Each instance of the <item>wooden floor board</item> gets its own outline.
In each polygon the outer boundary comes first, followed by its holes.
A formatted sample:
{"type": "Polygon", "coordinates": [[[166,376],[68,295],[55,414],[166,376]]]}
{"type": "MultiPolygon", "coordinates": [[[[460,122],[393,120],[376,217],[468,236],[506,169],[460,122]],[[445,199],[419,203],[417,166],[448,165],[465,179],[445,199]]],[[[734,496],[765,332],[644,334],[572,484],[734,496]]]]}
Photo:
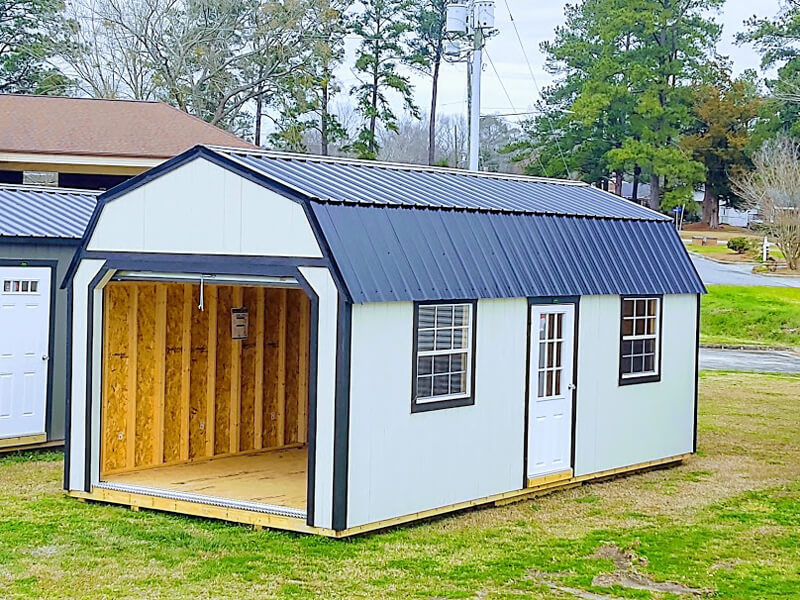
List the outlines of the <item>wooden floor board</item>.
{"type": "Polygon", "coordinates": [[[105,476],[104,481],[213,496],[306,510],[307,466],[307,448],[299,448],[225,457],[201,462],[166,466],[105,476]]]}

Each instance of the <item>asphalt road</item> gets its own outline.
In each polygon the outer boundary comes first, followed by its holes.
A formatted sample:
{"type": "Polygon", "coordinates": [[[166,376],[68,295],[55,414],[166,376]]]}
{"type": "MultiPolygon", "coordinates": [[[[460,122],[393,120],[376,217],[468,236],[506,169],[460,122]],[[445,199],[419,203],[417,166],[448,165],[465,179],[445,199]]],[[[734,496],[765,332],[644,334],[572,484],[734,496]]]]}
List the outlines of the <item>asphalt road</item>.
{"type": "Polygon", "coordinates": [[[790,352],[778,351],[734,350],[705,348],[700,348],[699,357],[700,370],[722,370],[756,372],[793,373],[800,374],[800,357],[790,352]]]}
{"type": "Polygon", "coordinates": [[[749,285],[758,286],[773,286],[800,287],[800,277],[776,276],[761,275],[752,273],[752,265],[744,264],[723,264],[715,262],[694,254],[690,253],[691,259],[704,283],[709,284],[749,285]]]}

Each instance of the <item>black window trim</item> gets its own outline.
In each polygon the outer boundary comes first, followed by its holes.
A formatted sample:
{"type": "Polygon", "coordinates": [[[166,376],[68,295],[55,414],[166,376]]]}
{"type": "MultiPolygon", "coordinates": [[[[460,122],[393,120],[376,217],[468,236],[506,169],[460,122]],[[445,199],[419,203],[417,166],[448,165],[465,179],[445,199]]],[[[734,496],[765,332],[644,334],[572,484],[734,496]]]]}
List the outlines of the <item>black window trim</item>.
{"type": "Polygon", "coordinates": [[[478,303],[477,299],[449,299],[447,300],[415,301],[413,309],[413,334],[411,354],[412,367],[411,390],[411,414],[446,409],[475,405],[476,353],[478,303]],[[472,327],[471,338],[471,350],[469,395],[465,397],[438,401],[417,402],[416,396],[417,378],[417,357],[419,310],[420,306],[441,305],[449,304],[470,304],[472,313],[471,318],[472,327]]]}
{"type": "Polygon", "coordinates": [[[662,352],[663,326],[664,294],[629,294],[620,296],[619,329],[618,346],[617,350],[618,370],[618,385],[621,386],[637,384],[661,382],[662,373],[662,352]],[[633,376],[623,377],[622,366],[622,356],[621,352],[623,339],[624,311],[624,304],[625,300],[640,299],[643,298],[656,298],[659,300],[658,323],[657,356],[656,373],[639,376],[633,376]]]}

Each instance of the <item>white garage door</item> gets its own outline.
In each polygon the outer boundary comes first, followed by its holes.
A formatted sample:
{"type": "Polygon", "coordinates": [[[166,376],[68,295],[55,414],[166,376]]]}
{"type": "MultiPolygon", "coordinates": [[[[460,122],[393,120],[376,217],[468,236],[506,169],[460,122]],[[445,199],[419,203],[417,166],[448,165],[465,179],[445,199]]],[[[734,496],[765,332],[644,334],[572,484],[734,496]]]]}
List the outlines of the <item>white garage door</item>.
{"type": "Polygon", "coordinates": [[[14,437],[41,434],[45,432],[47,394],[50,305],[50,269],[41,267],[0,267],[0,438],[14,437]]]}

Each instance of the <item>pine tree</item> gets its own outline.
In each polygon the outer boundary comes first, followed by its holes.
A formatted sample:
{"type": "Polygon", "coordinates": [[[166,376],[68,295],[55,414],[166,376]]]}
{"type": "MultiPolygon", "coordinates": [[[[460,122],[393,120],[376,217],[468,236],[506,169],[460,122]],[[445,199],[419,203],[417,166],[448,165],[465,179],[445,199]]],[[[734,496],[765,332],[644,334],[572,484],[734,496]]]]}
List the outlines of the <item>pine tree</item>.
{"type": "Polygon", "coordinates": [[[725,200],[727,205],[736,207],[742,202],[732,188],[731,178],[736,178],[752,165],[746,151],[750,143],[752,127],[759,113],[761,101],[757,94],[752,78],[731,79],[726,73],[721,73],[717,85],[702,85],[696,90],[693,111],[695,121],[691,133],[684,138],[682,143],[695,159],[704,164],[706,172],[702,208],[702,221],[712,229],[719,227],[719,200],[725,200]]]}
{"type": "Polygon", "coordinates": [[[56,52],[53,36],[63,4],[62,0],[1,0],[0,5],[0,75],[0,93],[30,93],[35,94],[62,93],[70,81],[58,69],[50,65],[49,60],[56,52]]]}
{"type": "Polygon", "coordinates": [[[413,12],[414,34],[411,45],[415,55],[412,59],[417,66],[431,77],[431,98],[428,119],[428,165],[435,164],[437,101],[440,70],[444,54],[445,30],[448,0],[424,0],[419,3],[413,12]]]}
{"type": "Polygon", "coordinates": [[[704,167],[680,146],[681,137],[693,121],[691,109],[694,86],[709,79],[708,65],[721,29],[707,13],[720,6],[724,0],[585,0],[566,9],[566,25],[557,29],[555,40],[542,45],[550,72],[558,77],[557,83],[544,93],[542,109],[547,118],[540,117],[528,126],[530,169],[543,168],[555,172],[556,156],[584,179],[607,182],[612,171],[619,184],[624,172],[648,175],[651,185],[650,206],[655,209],[670,207],[690,200],[694,186],[703,180],[704,167]],[[563,151],[558,150],[557,138],[563,151]]]}
{"type": "Polygon", "coordinates": [[[294,151],[307,151],[307,135],[313,132],[319,140],[320,153],[327,156],[330,152],[330,145],[345,139],[348,133],[331,110],[331,99],[342,90],[335,77],[335,71],[344,58],[344,43],[348,26],[347,11],[352,4],[351,0],[308,0],[308,15],[303,24],[303,30],[309,46],[309,55],[303,67],[285,82],[283,94],[278,100],[280,117],[277,122],[278,129],[271,137],[272,144],[294,151]]]}
{"type": "Polygon", "coordinates": [[[352,27],[355,34],[361,38],[355,68],[361,83],[352,88],[351,93],[356,99],[358,112],[366,122],[349,149],[362,158],[376,159],[379,149],[377,133],[379,124],[390,131],[397,131],[397,118],[386,93],[394,92],[400,95],[404,107],[414,116],[419,118],[419,110],[413,101],[413,88],[408,77],[401,74],[399,68],[401,64],[408,61],[410,53],[407,43],[407,37],[412,28],[409,18],[409,12],[413,2],[409,0],[360,0],[357,13],[354,17],[352,27]]]}

